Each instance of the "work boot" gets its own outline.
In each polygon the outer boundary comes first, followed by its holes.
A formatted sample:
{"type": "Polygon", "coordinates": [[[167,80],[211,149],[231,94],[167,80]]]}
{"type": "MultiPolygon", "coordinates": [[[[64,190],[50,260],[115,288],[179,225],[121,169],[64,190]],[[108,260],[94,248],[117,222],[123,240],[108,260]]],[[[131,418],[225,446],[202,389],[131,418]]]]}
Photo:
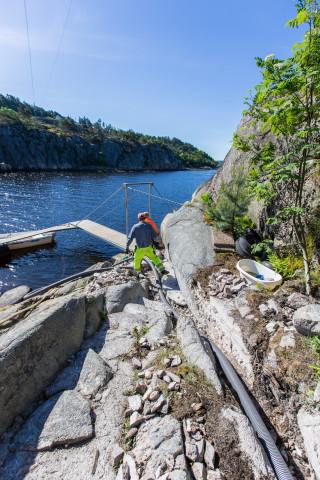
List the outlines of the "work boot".
{"type": "Polygon", "coordinates": [[[160,272],[162,276],[170,274],[168,273],[170,272],[165,269],[160,272]]]}

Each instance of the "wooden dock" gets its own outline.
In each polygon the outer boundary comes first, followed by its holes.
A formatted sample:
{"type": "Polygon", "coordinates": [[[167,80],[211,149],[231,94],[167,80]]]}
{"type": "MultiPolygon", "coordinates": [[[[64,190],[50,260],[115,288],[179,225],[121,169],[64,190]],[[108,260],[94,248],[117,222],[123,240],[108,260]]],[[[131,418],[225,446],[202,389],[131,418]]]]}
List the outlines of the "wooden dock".
{"type": "MultiPolygon", "coordinates": [[[[39,234],[79,228],[80,229],[118,247],[123,250],[125,250],[127,237],[126,235],[97,223],[90,220],[81,220],[44,229],[26,232],[19,232],[7,234],[0,234],[0,245],[4,245],[13,240],[20,240],[28,238],[33,235],[37,235],[39,234]]],[[[136,244],[132,241],[131,247],[136,244]]]]}

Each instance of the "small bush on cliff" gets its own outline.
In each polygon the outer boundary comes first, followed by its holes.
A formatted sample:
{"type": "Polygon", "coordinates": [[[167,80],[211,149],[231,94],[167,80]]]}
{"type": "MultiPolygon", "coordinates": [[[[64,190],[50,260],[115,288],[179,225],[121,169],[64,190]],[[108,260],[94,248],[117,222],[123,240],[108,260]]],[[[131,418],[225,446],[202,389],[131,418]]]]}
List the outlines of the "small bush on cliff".
{"type": "Polygon", "coordinates": [[[269,55],[263,60],[257,57],[257,64],[262,74],[262,82],[255,87],[256,93],[252,99],[247,99],[248,109],[245,113],[253,118],[253,125],[261,123],[262,129],[272,133],[281,140],[281,152],[272,141],[262,147],[254,136],[234,135],[234,146],[244,151],[253,153],[249,184],[253,195],[259,200],[263,199],[268,204],[277,202],[275,216],[268,222],[291,222],[297,242],[302,252],[304,264],[306,288],[307,295],[311,293],[311,284],[309,260],[306,237],[306,208],[305,185],[319,159],[320,150],[319,146],[320,140],[319,119],[320,109],[319,105],[320,87],[320,23],[319,2],[312,0],[299,0],[297,4],[297,17],[287,23],[290,27],[298,27],[303,24],[308,28],[301,43],[294,44],[293,56],[287,59],[276,59],[274,55],[269,55]]]}
{"type": "Polygon", "coordinates": [[[237,175],[233,170],[233,179],[232,183],[227,185],[222,180],[218,199],[215,203],[209,194],[202,195],[201,200],[206,205],[205,217],[207,221],[218,229],[232,234],[235,239],[244,232],[245,227],[253,225],[246,213],[248,212],[249,200],[246,190],[246,177],[242,167],[237,175]]]}

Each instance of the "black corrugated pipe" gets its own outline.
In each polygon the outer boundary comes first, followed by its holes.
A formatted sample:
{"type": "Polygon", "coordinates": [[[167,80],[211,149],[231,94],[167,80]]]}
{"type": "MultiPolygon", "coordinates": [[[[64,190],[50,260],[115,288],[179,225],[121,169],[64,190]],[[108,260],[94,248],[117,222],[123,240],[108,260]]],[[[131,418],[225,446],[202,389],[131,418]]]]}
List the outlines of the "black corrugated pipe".
{"type": "MultiPolygon", "coordinates": [[[[241,404],[265,450],[276,474],[278,480],[295,480],[277,447],[272,437],[242,383],[235,370],[229,361],[219,348],[210,340],[199,331],[201,339],[207,343],[218,360],[228,380],[238,396],[241,404]]],[[[177,320],[180,316],[171,306],[166,299],[163,292],[157,269],[151,261],[146,257],[144,259],[150,266],[156,278],[156,283],[159,293],[160,298],[171,310],[177,320]]]]}

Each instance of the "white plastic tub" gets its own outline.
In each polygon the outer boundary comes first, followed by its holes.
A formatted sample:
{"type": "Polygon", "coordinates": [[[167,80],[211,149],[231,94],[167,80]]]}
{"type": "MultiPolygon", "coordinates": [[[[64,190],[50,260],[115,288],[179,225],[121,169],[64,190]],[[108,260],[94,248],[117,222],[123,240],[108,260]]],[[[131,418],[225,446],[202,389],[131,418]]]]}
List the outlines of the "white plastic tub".
{"type": "Polygon", "coordinates": [[[247,259],[243,259],[237,262],[237,269],[239,270],[241,278],[244,278],[251,283],[255,284],[259,284],[265,288],[272,288],[282,283],[282,276],[269,268],[253,260],[247,259]]]}

